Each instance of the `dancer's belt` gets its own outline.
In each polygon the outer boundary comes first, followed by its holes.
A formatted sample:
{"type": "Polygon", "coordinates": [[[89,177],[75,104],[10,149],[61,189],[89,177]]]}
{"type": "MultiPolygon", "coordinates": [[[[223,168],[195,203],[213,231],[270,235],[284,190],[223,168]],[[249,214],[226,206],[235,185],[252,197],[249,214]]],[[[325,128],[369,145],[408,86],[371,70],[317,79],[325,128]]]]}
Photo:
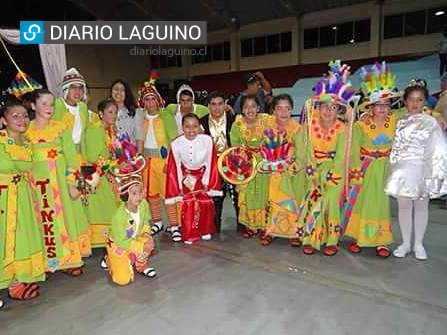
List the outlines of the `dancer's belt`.
{"type": "Polygon", "coordinates": [[[370,150],[366,148],[362,147],[361,146],[360,152],[362,157],[369,157],[375,159],[383,158],[388,157],[391,151],[390,149],[376,150],[370,150]]]}

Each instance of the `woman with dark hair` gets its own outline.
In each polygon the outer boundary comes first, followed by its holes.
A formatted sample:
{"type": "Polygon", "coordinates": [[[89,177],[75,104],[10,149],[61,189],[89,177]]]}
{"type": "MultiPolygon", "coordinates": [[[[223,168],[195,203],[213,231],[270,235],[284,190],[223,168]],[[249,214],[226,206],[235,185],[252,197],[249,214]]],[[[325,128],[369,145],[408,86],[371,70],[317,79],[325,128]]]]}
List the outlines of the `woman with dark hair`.
{"type": "MultiPolygon", "coordinates": [[[[243,234],[244,238],[253,238],[260,230],[261,234],[261,240],[264,241],[264,232],[266,224],[266,213],[268,194],[268,174],[258,173],[252,180],[247,183],[237,186],[239,195],[238,199],[239,213],[239,222],[246,227],[243,234]]],[[[253,152],[259,161],[261,157],[259,152],[264,140],[264,130],[268,125],[269,115],[263,113],[259,113],[260,107],[260,103],[257,97],[253,95],[243,95],[240,102],[242,115],[238,115],[232,126],[230,133],[230,141],[232,146],[239,146],[253,152]]],[[[269,244],[272,241],[268,238],[263,243],[269,244]]]]}
{"type": "MultiPolygon", "coordinates": [[[[118,200],[115,196],[110,182],[108,181],[107,174],[113,159],[111,150],[116,140],[116,129],[117,107],[112,99],[107,99],[99,102],[97,111],[100,121],[91,123],[85,130],[82,137],[81,146],[81,152],[88,165],[92,167],[94,172],[87,181],[95,191],[88,195],[88,203],[85,208],[90,227],[90,238],[92,247],[105,247],[111,220],[114,211],[118,205],[118,200]]],[[[103,262],[101,267],[105,268],[105,262],[103,262]]]]}
{"type": "Polygon", "coordinates": [[[137,132],[137,128],[142,126],[142,122],[139,113],[136,113],[136,102],[133,94],[128,84],[124,80],[118,79],[111,84],[111,97],[117,106],[118,108],[118,112],[116,124],[117,124],[117,136],[119,137],[127,133],[129,136],[133,144],[136,144],[136,140],[145,140],[141,138],[137,138],[141,132],[137,132]]]}
{"type": "Polygon", "coordinates": [[[351,206],[350,210],[346,210],[344,220],[346,224],[345,235],[355,240],[348,245],[348,250],[353,253],[360,253],[364,247],[375,247],[377,257],[387,258],[390,254],[389,245],[393,242],[391,214],[389,197],[384,191],[388,168],[388,162],[399,113],[392,110],[392,100],[400,97],[400,93],[395,86],[395,78],[386,63],[375,63],[371,68],[362,68],[361,72],[363,99],[360,109],[365,111],[354,125],[352,142],[350,179],[352,190],[350,200],[346,206],[351,206]]]}
{"type": "MultiPolygon", "coordinates": [[[[24,134],[30,122],[27,110],[16,100],[11,100],[5,97],[0,106],[0,165],[0,208],[2,209],[0,217],[0,273],[0,290],[8,288],[11,299],[24,300],[33,299],[39,295],[37,282],[45,279],[45,263],[40,226],[36,218],[32,198],[32,187],[29,177],[29,173],[32,167],[31,157],[32,153],[29,143],[25,141],[24,134]]],[[[0,308],[4,305],[0,299],[0,308]]]]}
{"type": "Polygon", "coordinates": [[[263,158],[260,166],[261,172],[269,174],[268,208],[266,230],[265,237],[263,241],[263,245],[267,245],[275,237],[279,237],[288,238],[291,246],[299,247],[301,243],[297,235],[298,209],[304,194],[304,167],[300,168],[294,160],[294,151],[293,140],[299,132],[301,127],[291,116],[293,108],[293,101],[290,95],[286,94],[281,94],[273,98],[271,105],[273,111],[273,115],[264,134],[265,139],[261,151],[263,158]]]}
{"type": "Polygon", "coordinates": [[[428,222],[428,207],[429,199],[439,197],[447,193],[447,145],[443,132],[436,119],[422,112],[428,95],[427,89],[422,86],[414,85],[406,88],[403,96],[407,113],[397,124],[394,140],[390,155],[389,173],[385,189],[387,194],[397,198],[398,204],[398,215],[403,243],[392,252],[395,257],[404,258],[411,250],[411,239],[414,224],[414,243],[413,250],[417,260],[427,260],[427,255],[423,243],[424,236],[428,222]]]}
{"type": "Polygon", "coordinates": [[[314,89],[314,94],[309,102],[312,104],[307,109],[307,124],[295,139],[296,160],[305,168],[306,178],[305,194],[300,211],[298,236],[302,239],[303,251],[306,255],[311,255],[317,250],[321,250],[325,256],[334,256],[338,251],[338,243],[342,230],[340,202],[344,200],[342,196],[346,179],[348,146],[346,139],[347,127],[340,119],[343,114],[352,113],[349,103],[353,98],[355,91],[348,79],[349,73],[349,67],[339,61],[334,61],[329,64],[330,69],[328,75],[318,82],[314,89]]]}
{"type": "Polygon", "coordinates": [[[199,239],[211,240],[211,234],[215,232],[214,221],[215,211],[212,197],[222,195],[221,184],[217,168],[217,157],[213,142],[211,137],[201,133],[200,123],[197,115],[190,113],[182,117],[183,134],[175,139],[171,144],[171,149],[168,156],[165,200],[167,204],[181,203],[181,230],[182,238],[185,244],[191,244],[199,239]]]}
{"type": "Polygon", "coordinates": [[[82,274],[82,256],[89,256],[91,252],[87,221],[79,198],[80,194],[77,185],[80,167],[80,160],[75,148],[70,131],[64,123],[52,119],[54,112],[54,97],[48,90],[39,89],[34,92],[31,102],[31,106],[35,113],[35,119],[31,121],[25,137],[31,144],[33,166],[32,170],[33,184],[36,194],[36,200],[42,222],[42,236],[44,243],[46,261],[45,270],[51,272],[58,270],[63,270],[70,275],[77,276],[82,274]]]}

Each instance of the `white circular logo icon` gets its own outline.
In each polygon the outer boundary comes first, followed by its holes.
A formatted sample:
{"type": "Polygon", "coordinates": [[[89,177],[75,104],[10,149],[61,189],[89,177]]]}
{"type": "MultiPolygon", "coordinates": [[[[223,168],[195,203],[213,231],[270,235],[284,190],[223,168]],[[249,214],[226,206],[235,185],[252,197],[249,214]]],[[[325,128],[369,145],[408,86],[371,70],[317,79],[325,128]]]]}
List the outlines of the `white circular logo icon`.
{"type": "Polygon", "coordinates": [[[42,33],[41,32],[40,26],[36,24],[33,24],[28,27],[28,32],[24,32],[23,35],[24,39],[28,41],[33,41],[36,37],[38,33],[42,33]],[[30,35],[33,37],[28,37],[30,35]]]}

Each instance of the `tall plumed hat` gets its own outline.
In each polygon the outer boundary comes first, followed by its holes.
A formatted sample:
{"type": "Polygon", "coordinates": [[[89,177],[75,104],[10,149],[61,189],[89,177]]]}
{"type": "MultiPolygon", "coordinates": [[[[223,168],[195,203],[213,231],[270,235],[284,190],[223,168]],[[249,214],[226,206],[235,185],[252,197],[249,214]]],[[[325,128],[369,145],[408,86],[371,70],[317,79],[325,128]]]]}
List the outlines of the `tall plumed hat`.
{"type": "Polygon", "coordinates": [[[361,109],[384,100],[400,97],[401,94],[396,87],[395,83],[396,79],[395,75],[391,73],[389,66],[388,66],[384,60],[382,63],[376,63],[368,69],[367,67],[362,67],[360,71],[360,76],[362,81],[361,86],[361,90],[363,94],[363,102],[360,107],[361,109]]]}
{"type": "Polygon", "coordinates": [[[138,98],[138,104],[140,108],[144,108],[144,98],[147,96],[153,95],[156,99],[159,107],[161,108],[165,106],[165,102],[164,100],[159,93],[155,85],[156,82],[158,78],[158,74],[156,70],[152,70],[150,73],[149,79],[143,82],[138,92],[139,97],[138,98]]]}
{"type": "Polygon", "coordinates": [[[131,141],[128,135],[124,134],[117,138],[114,143],[112,143],[109,149],[114,159],[114,163],[110,168],[110,172],[115,177],[119,194],[123,194],[127,192],[128,188],[132,185],[138,183],[142,184],[143,182],[140,172],[145,168],[145,160],[143,156],[138,154],[135,146],[131,141]]]}
{"type": "Polygon", "coordinates": [[[341,64],[341,60],[334,60],[329,63],[329,69],[328,74],[323,77],[313,88],[314,94],[312,98],[313,102],[330,102],[342,105],[347,105],[355,94],[355,90],[349,80],[350,68],[347,64],[341,64]]]}

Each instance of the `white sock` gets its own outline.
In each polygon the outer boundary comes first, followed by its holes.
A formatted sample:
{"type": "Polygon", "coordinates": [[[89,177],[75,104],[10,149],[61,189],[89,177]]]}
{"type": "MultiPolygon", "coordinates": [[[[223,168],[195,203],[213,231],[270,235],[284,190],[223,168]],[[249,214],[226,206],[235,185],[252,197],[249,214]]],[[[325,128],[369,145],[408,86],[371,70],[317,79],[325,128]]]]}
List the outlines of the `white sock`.
{"type": "Polygon", "coordinates": [[[411,199],[403,197],[398,197],[398,218],[401,231],[403,245],[409,249],[410,249],[411,245],[412,226],[412,222],[413,202],[411,199]]]}
{"type": "Polygon", "coordinates": [[[415,214],[414,214],[415,230],[414,247],[422,246],[425,233],[428,223],[428,209],[429,199],[425,199],[421,200],[415,200],[414,203],[415,214]]]}

